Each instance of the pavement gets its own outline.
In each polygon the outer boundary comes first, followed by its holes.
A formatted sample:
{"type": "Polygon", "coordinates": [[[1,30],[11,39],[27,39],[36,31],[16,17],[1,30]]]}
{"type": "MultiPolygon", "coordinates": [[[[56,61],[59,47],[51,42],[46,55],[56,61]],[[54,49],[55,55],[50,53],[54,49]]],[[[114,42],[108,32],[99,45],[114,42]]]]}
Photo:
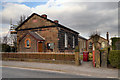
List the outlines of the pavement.
{"type": "Polygon", "coordinates": [[[2,66],[15,67],[27,68],[36,69],[46,70],[55,71],[63,72],[76,75],[80,75],[85,76],[99,78],[118,78],[118,69],[100,68],[97,68],[93,67],[91,62],[83,62],[82,65],[78,66],[74,65],[62,64],[57,64],[45,63],[33,62],[29,62],[13,61],[2,61],[2,66]]]}

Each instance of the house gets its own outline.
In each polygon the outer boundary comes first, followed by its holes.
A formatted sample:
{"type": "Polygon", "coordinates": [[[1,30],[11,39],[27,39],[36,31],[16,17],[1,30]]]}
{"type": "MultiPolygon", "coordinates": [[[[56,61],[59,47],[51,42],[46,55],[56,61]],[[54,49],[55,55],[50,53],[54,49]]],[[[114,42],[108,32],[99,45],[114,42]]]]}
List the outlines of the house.
{"type": "Polygon", "coordinates": [[[87,39],[79,35],[78,40],[79,50],[80,52],[87,51],[87,39]]]}
{"type": "MultiPolygon", "coordinates": [[[[97,42],[97,48],[102,49],[103,49],[109,45],[109,36],[108,31],[106,35],[107,38],[106,39],[96,34],[95,36],[99,36],[99,40],[97,42]]],[[[88,45],[87,46],[87,50],[91,53],[92,53],[94,42],[92,38],[88,39],[87,43],[88,45]]]]}
{"type": "Polygon", "coordinates": [[[51,21],[53,20],[48,19],[46,14],[40,15],[39,15],[35,13],[34,13],[30,16],[21,24],[15,29],[17,32],[17,51],[20,52],[73,52],[75,48],[78,44],[78,35],[79,33],[75,31],[60,24],[59,25],[59,21],[57,20],[51,21]]]}

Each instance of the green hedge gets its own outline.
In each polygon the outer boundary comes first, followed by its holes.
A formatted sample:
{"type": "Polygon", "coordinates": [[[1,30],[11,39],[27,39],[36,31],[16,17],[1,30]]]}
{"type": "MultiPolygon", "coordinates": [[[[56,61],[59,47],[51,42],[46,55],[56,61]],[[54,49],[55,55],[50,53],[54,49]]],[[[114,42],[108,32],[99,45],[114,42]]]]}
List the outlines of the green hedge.
{"type": "Polygon", "coordinates": [[[109,59],[110,63],[113,67],[120,68],[120,50],[112,50],[111,52],[110,50],[109,59]]]}

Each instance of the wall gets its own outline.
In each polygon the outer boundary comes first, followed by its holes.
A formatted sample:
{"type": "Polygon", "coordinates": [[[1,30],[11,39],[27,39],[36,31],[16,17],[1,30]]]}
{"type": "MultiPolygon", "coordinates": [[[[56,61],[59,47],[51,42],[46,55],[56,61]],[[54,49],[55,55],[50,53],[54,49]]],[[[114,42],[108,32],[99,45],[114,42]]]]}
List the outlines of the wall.
{"type": "Polygon", "coordinates": [[[63,28],[59,28],[58,31],[59,29],[58,34],[59,41],[58,42],[59,46],[58,46],[60,51],[63,52],[63,51],[72,52],[74,51],[75,47],[73,49],[73,35],[75,39],[75,46],[78,46],[78,34],[63,28]],[[67,34],[68,40],[68,45],[67,46],[69,47],[65,48],[65,32],[67,34]]]}
{"type": "MultiPolygon", "coordinates": [[[[101,37],[100,36],[98,43],[99,41],[100,47],[101,48],[102,48],[101,45],[102,42],[105,42],[105,47],[107,47],[108,43],[109,42],[105,39],[101,37]]],[[[91,51],[89,48],[89,43],[92,42],[93,43],[92,39],[89,39],[87,42],[87,49],[90,53],[91,51]]]]}
{"type": "MultiPolygon", "coordinates": [[[[56,24],[49,22],[51,21],[47,21],[47,20],[36,15],[35,15],[29,19],[26,23],[21,26],[18,30],[19,30],[21,31],[17,31],[17,51],[21,51],[19,49],[19,43],[20,45],[19,40],[22,36],[23,37],[24,34],[28,33],[28,31],[35,31],[36,30],[41,36],[45,37],[46,40],[45,44],[45,46],[47,42],[48,44],[48,39],[50,39],[50,33],[51,35],[52,36],[57,37],[56,28],[51,28],[51,31],[50,28],[44,28],[41,30],[42,29],[38,29],[24,30],[27,29],[39,27],[46,26],[51,26],[56,24]],[[34,20],[37,20],[37,22],[34,22],[34,20]],[[51,33],[55,32],[54,33],[54,34],[51,33]]],[[[55,51],[59,51],[57,49],[57,44],[56,39],[52,40],[54,38],[52,38],[50,42],[52,42],[56,43],[55,46],[56,44],[55,48],[55,51]]]]}
{"type": "Polygon", "coordinates": [[[44,19],[44,18],[39,17],[36,15],[34,15],[34,16],[30,18],[27,22],[20,27],[19,30],[22,29],[21,31],[17,31],[17,45],[19,50],[19,43],[20,45],[19,40],[20,38],[29,31],[34,31],[38,32],[41,36],[45,38],[45,50],[46,52],[51,51],[47,49],[47,43],[54,43],[54,47],[53,51],[55,52],[64,51],[68,51],[73,52],[74,50],[73,45],[73,41],[72,37],[74,34],[75,38],[75,46],[79,45],[78,44],[78,34],[69,30],[62,28],[58,27],[60,28],[53,26],[56,24],[54,23],[53,23],[44,19]],[[64,40],[64,34],[67,33],[68,35],[68,48],[65,48],[64,43],[65,45],[64,40]],[[38,29],[24,30],[25,29],[40,27],[44,27],[42,26],[52,26],[50,27],[40,28],[38,29]],[[34,20],[37,20],[37,22],[34,22],[34,20]]]}
{"type": "Polygon", "coordinates": [[[20,42],[18,50],[20,52],[34,52],[38,51],[37,48],[37,40],[35,40],[32,36],[31,37],[28,33],[20,42]],[[31,42],[31,44],[30,48],[26,48],[25,45],[25,41],[28,37],[29,38],[31,42]]]}
{"type": "Polygon", "coordinates": [[[81,52],[88,50],[87,49],[87,40],[85,40],[81,38],[78,39],[78,43],[80,51],[81,52]]]}
{"type": "Polygon", "coordinates": [[[40,29],[37,31],[41,36],[45,38],[45,42],[46,52],[50,52],[52,50],[48,50],[47,47],[47,43],[54,43],[54,47],[53,51],[56,52],[60,51],[58,49],[58,31],[57,27],[50,27],[48,28],[44,28],[40,29]]]}
{"type": "Polygon", "coordinates": [[[21,26],[18,30],[21,29],[34,28],[38,27],[47,26],[55,25],[55,23],[50,23],[52,22],[48,21],[47,20],[36,15],[35,15],[29,19],[26,23],[21,26]]]}
{"type": "Polygon", "coordinates": [[[30,53],[32,52],[23,53],[17,52],[19,53],[2,53],[2,59],[16,58],[17,59],[34,59],[47,60],[54,60],[52,59],[57,60],[71,61],[75,61],[75,54],[69,53],[64,54],[66,53],[49,53],[51,52],[47,53],[39,53],[41,52],[37,53],[30,53]]]}

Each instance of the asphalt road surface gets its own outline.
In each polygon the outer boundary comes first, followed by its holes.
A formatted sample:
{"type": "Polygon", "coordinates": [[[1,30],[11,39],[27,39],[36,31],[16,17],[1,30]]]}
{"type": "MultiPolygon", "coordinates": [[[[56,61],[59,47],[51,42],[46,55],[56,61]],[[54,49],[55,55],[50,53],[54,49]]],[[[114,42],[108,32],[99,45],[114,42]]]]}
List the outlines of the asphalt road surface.
{"type": "Polygon", "coordinates": [[[39,78],[46,78],[46,80],[57,80],[55,79],[60,80],[119,80],[117,79],[111,79],[113,78],[109,79],[104,78],[100,79],[102,78],[97,78],[89,76],[75,75],[63,72],[58,71],[46,70],[35,69],[25,68],[11,67],[0,67],[1,70],[2,68],[2,80],[28,80],[28,79],[25,78],[29,78],[29,80],[34,80],[39,80],[39,78]]]}
{"type": "Polygon", "coordinates": [[[44,70],[32,69],[20,68],[12,67],[14,68],[10,67],[2,67],[2,78],[92,78],[88,76],[75,75],[71,74],[69,74],[64,72],[54,71],[44,70]]]}

